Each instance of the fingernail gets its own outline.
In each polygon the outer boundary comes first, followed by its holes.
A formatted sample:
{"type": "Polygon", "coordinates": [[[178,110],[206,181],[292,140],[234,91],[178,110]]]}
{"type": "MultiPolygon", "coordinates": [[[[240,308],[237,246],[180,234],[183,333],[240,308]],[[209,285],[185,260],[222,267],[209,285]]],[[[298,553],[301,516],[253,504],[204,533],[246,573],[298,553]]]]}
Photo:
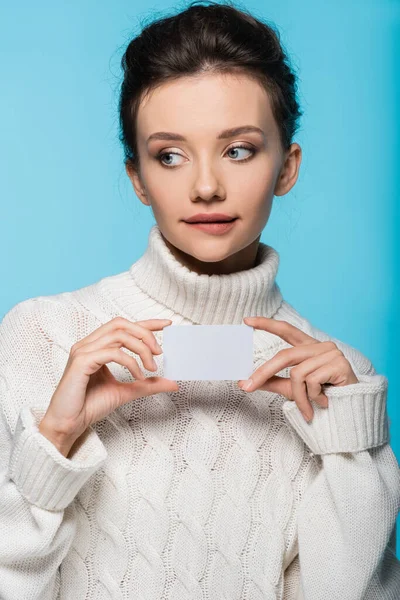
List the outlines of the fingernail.
{"type": "Polygon", "coordinates": [[[152,360],[153,366],[156,370],[157,369],[157,365],[154,359],[152,360]]]}
{"type": "Polygon", "coordinates": [[[247,390],[251,387],[253,383],[252,379],[249,379],[244,382],[242,386],[242,389],[247,390]]]}

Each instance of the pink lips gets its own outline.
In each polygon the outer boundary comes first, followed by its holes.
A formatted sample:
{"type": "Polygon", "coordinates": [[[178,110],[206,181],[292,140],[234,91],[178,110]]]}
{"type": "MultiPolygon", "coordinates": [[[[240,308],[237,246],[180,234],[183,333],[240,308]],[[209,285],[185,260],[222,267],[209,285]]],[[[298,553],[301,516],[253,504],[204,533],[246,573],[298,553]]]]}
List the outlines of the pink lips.
{"type": "Polygon", "coordinates": [[[228,222],[217,222],[209,223],[205,222],[201,223],[187,223],[188,226],[194,228],[204,231],[204,232],[219,235],[227,232],[232,229],[237,220],[236,218],[235,220],[228,222]]]}

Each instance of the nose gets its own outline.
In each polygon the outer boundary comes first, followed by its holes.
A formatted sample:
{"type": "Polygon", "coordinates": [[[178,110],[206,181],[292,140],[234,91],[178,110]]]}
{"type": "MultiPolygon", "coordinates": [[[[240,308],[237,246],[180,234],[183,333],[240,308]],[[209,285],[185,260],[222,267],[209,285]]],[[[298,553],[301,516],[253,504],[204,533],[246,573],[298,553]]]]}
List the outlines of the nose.
{"type": "Polygon", "coordinates": [[[199,198],[208,201],[218,198],[224,198],[225,194],[224,187],[220,177],[216,170],[212,165],[210,161],[203,161],[199,165],[195,172],[191,192],[191,199],[195,200],[199,198]]]}

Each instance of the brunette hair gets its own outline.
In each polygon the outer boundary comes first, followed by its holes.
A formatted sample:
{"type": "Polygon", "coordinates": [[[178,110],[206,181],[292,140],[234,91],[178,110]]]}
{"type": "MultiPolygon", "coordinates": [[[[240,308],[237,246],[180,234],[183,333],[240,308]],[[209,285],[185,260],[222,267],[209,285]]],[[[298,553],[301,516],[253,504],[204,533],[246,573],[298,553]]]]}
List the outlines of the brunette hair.
{"type": "Polygon", "coordinates": [[[260,83],[268,93],[274,117],[278,126],[282,150],[288,150],[298,126],[298,119],[302,114],[297,99],[297,81],[280,40],[280,35],[276,27],[256,18],[246,10],[239,9],[229,0],[225,3],[207,2],[205,6],[202,0],[195,0],[190,2],[186,9],[172,16],[162,17],[145,26],[140,33],[129,42],[121,61],[124,76],[119,97],[119,108],[120,140],[123,145],[125,158],[124,162],[139,172],[140,168],[136,137],[136,122],[138,108],[143,97],[165,82],[206,72],[222,74],[246,74],[260,83]]]}

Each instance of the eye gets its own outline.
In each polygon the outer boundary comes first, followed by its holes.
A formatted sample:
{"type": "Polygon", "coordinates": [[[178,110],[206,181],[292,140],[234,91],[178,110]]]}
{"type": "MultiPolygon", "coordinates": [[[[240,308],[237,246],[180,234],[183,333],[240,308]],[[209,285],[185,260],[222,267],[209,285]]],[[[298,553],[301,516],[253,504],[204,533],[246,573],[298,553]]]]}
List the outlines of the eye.
{"type": "MultiPolygon", "coordinates": [[[[171,165],[166,165],[163,161],[163,157],[168,156],[176,155],[177,156],[183,156],[178,153],[172,152],[160,152],[156,157],[157,160],[164,166],[169,166],[171,165]]],[[[178,165],[172,165],[174,167],[178,165]]]]}
{"type": "MultiPolygon", "coordinates": [[[[232,151],[236,151],[238,149],[248,150],[252,154],[248,157],[243,159],[237,160],[234,162],[240,162],[242,163],[247,161],[255,155],[257,151],[255,148],[244,145],[238,144],[233,146],[227,150],[227,153],[232,151]]],[[[160,152],[155,158],[164,166],[168,168],[173,168],[179,166],[173,163],[165,164],[162,159],[166,156],[172,156],[174,155],[179,156],[183,156],[178,153],[174,152],[160,152]]]]}
{"type": "Polygon", "coordinates": [[[227,152],[236,151],[236,149],[242,149],[247,150],[252,153],[251,154],[249,157],[234,162],[245,162],[251,158],[256,154],[256,150],[255,148],[244,145],[238,144],[240,145],[231,146],[233,147],[229,148],[227,152]]]}

